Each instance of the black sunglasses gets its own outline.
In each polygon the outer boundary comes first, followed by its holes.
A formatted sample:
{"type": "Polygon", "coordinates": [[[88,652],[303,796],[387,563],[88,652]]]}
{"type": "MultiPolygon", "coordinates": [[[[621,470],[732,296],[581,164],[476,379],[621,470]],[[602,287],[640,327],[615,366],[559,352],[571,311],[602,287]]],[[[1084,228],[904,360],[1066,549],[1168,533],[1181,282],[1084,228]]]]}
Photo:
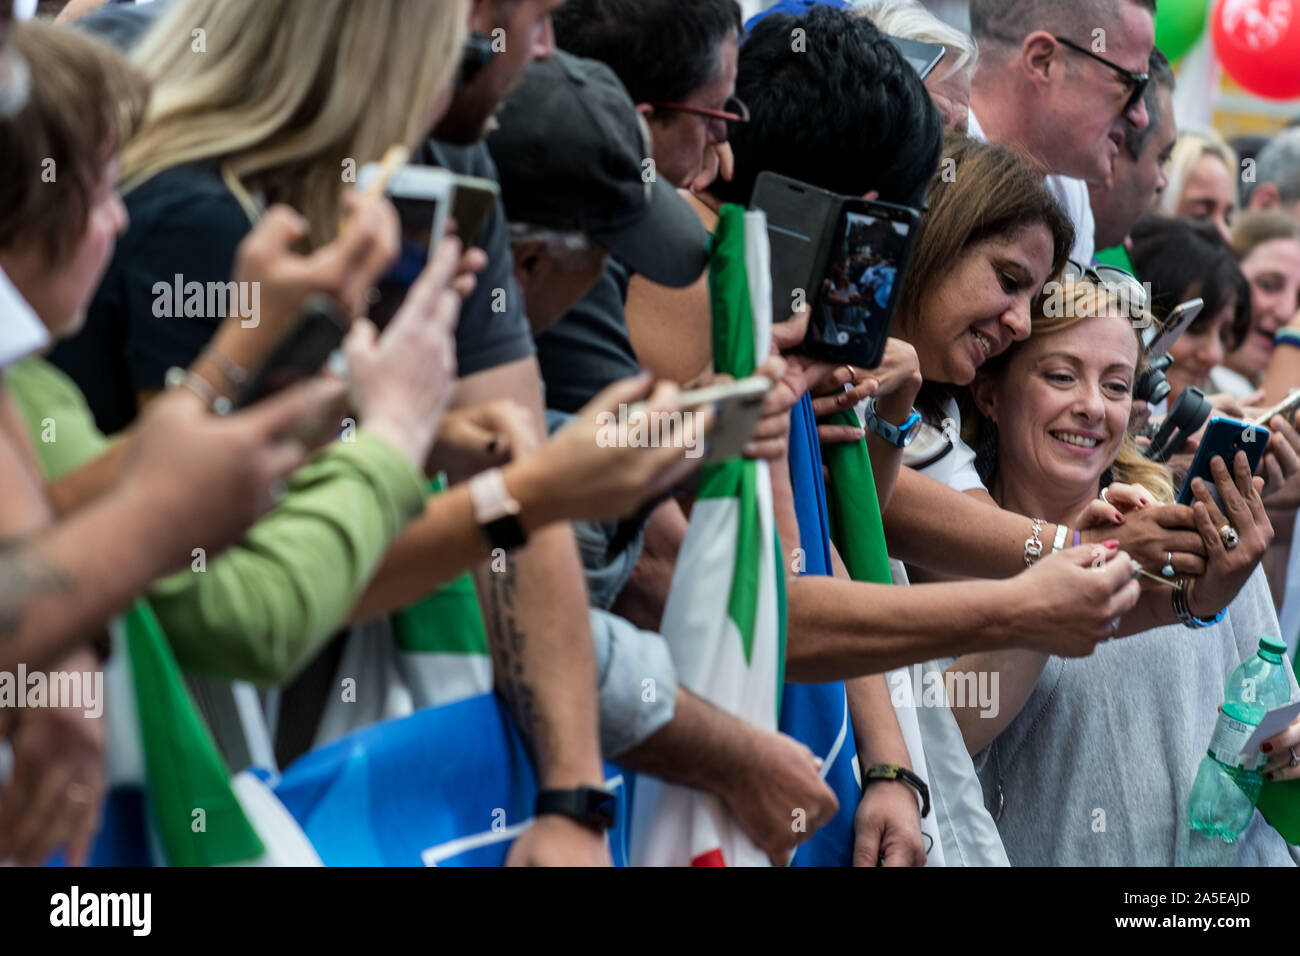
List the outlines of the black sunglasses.
{"type": "Polygon", "coordinates": [[[1131,90],[1121,114],[1126,114],[1134,108],[1142,97],[1150,79],[1149,73],[1131,71],[1064,37],[1057,36],[1053,38],[1066,47],[1090,57],[1101,63],[1122,77],[1131,90]]]}
{"type": "Polygon", "coordinates": [[[1086,265],[1072,259],[1068,259],[1062,273],[1063,279],[1092,281],[1107,290],[1109,294],[1129,306],[1130,314],[1136,313],[1145,314],[1149,305],[1146,287],[1132,274],[1118,267],[1106,265],[1086,265]]]}

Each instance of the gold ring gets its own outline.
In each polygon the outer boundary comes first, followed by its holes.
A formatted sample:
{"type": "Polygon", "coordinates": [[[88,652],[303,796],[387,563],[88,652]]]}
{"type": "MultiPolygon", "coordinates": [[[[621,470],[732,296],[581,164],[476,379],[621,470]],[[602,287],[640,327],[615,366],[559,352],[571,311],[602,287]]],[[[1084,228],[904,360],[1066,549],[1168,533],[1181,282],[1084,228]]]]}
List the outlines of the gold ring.
{"type": "Polygon", "coordinates": [[[856,369],[850,364],[845,364],[843,367],[849,371],[850,375],[850,382],[855,381],[856,379],[856,369]]]}

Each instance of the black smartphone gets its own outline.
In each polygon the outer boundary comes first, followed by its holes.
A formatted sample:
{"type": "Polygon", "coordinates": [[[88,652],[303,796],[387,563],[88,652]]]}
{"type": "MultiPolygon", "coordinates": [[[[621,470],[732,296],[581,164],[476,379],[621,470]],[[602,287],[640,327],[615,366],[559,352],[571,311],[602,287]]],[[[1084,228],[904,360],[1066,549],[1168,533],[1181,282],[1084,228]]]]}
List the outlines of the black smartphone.
{"type": "Polygon", "coordinates": [[[277,345],[266,361],[241,390],[234,403],[235,408],[245,407],[300,381],[310,378],[319,372],[332,352],[339,347],[350,328],[350,321],[342,308],[332,298],[321,295],[309,301],[289,332],[277,345]]]}
{"type": "Polygon", "coordinates": [[[887,39],[898,49],[923,80],[930,74],[946,54],[944,46],[888,35],[887,39]]]}
{"type": "Polygon", "coordinates": [[[914,209],[881,202],[847,199],[842,201],[821,274],[804,347],[808,354],[865,368],[875,368],[881,360],[919,225],[919,214],[914,209]]]}
{"type": "Polygon", "coordinates": [[[1194,500],[1191,488],[1192,478],[1199,477],[1204,480],[1212,497],[1222,510],[1222,504],[1210,468],[1213,457],[1222,457],[1228,466],[1229,474],[1233,474],[1233,462],[1238,451],[1246,451],[1252,475],[1257,470],[1267,447],[1271,435],[1267,428],[1229,418],[1216,416],[1210,420],[1202,437],[1177,500],[1178,504],[1191,505],[1194,500]]]}
{"type": "Polygon", "coordinates": [[[501,198],[499,184],[491,180],[460,174],[453,174],[455,190],[452,214],[456,222],[456,231],[465,249],[476,246],[490,215],[501,198]]]}
{"type": "Polygon", "coordinates": [[[813,298],[810,289],[829,223],[839,206],[841,199],[837,194],[766,170],[758,175],[750,203],[751,208],[763,211],[766,215],[770,249],[773,322],[786,321],[813,298]]]}

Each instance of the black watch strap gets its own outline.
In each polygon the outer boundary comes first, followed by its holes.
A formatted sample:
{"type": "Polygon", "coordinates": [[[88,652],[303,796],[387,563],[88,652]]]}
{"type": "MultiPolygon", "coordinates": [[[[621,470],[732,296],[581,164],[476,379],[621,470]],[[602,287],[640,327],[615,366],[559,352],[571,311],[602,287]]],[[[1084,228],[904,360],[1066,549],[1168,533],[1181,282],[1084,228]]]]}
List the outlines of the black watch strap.
{"type": "Polygon", "coordinates": [[[499,548],[509,552],[522,546],[527,542],[527,537],[515,515],[504,515],[479,527],[490,550],[499,548]]]}
{"type": "Polygon", "coordinates": [[[928,786],[925,781],[908,768],[889,764],[877,764],[871,766],[863,776],[863,787],[874,781],[887,780],[896,780],[904,782],[916,790],[920,797],[922,805],[921,814],[922,818],[927,817],[930,811],[930,798],[928,786]]]}
{"type": "Polygon", "coordinates": [[[601,833],[611,828],[616,821],[617,795],[606,789],[584,785],[573,789],[539,791],[536,797],[534,815],[555,814],[566,816],[591,829],[601,833]]]}

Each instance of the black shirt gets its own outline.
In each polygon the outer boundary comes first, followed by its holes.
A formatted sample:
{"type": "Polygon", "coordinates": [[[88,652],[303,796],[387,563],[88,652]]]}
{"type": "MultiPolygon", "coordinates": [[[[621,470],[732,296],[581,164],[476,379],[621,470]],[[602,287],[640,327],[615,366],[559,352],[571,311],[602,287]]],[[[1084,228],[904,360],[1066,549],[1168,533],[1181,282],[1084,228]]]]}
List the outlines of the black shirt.
{"type": "Polygon", "coordinates": [[[628,269],[611,256],[600,279],[587,295],[557,323],[537,339],[537,352],[546,388],[547,407],[574,414],[600,391],[611,383],[638,374],[639,363],[629,336],[624,307],[631,275],[628,269]]]}
{"type": "MultiPolygon", "coordinates": [[[[229,282],[237,246],[253,225],[213,164],[190,164],[162,172],[124,197],[131,222],[89,307],[84,330],[55,349],[50,360],[76,381],[86,398],[100,429],[110,435],[129,425],[137,413],[136,393],[161,388],[168,367],[190,365],[222,322],[222,315],[185,316],[174,307],[176,284],[229,282]]],[[[457,362],[462,377],[534,354],[521,294],[514,281],[503,209],[499,205],[484,227],[480,243],[490,258],[473,295],[465,302],[457,330],[457,362]]],[[[496,170],[484,146],[458,147],[430,144],[422,154],[455,172],[495,179],[496,170]]]]}

